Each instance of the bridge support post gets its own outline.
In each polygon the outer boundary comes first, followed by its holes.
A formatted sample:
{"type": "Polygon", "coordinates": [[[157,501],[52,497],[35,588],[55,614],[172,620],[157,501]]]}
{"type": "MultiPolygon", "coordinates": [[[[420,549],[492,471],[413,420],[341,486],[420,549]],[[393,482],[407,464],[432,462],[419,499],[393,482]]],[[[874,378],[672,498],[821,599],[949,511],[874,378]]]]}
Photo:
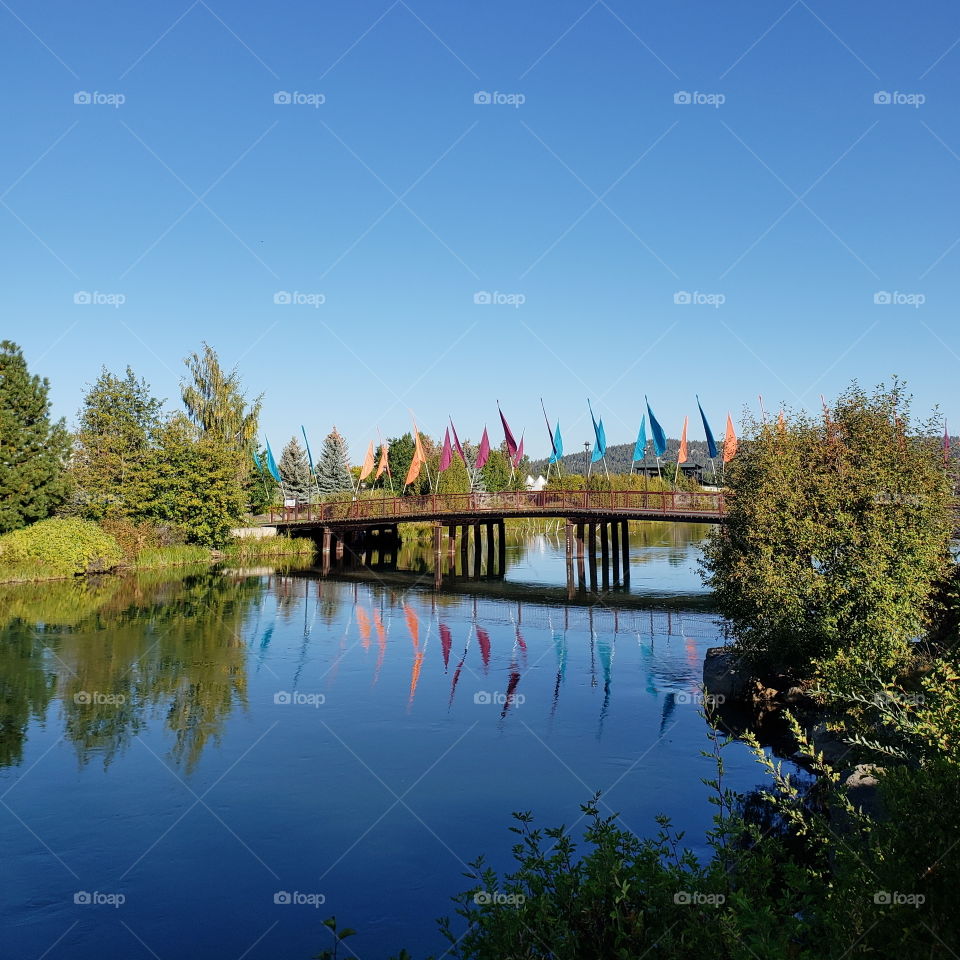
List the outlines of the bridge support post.
{"type": "Polygon", "coordinates": [[[442,584],[442,526],[439,522],[435,522],[432,529],[433,551],[434,575],[434,585],[435,589],[439,589],[442,584]]]}
{"type": "Polygon", "coordinates": [[[576,535],[576,526],[573,521],[567,518],[565,529],[566,576],[567,584],[568,599],[572,599],[574,595],[575,584],[574,583],[574,569],[573,564],[574,542],[576,535]]]}
{"type": "Polygon", "coordinates": [[[498,523],[498,575],[504,578],[506,571],[506,552],[505,529],[505,522],[502,518],[498,523]]]}
{"type": "Polygon", "coordinates": [[[492,577],[495,571],[494,567],[495,555],[494,530],[494,522],[490,521],[485,524],[486,528],[487,564],[487,573],[488,577],[492,577]]]}
{"type": "Polygon", "coordinates": [[[457,526],[451,523],[448,527],[448,571],[451,575],[455,574],[455,560],[456,538],[457,526]]]}
{"type": "Polygon", "coordinates": [[[465,577],[469,576],[468,558],[469,554],[469,535],[470,529],[468,525],[462,524],[460,528],[460,551],[461,575],[465,577]]]}
{"type": "Polygon", "coordinates": [[[606,519],[601,522],[600,529],[601,553],[601,569],[602,585],[604,590],[609,589],[609,562],[610,558],[609,545],[609,523],[606,519]]]}
{"type": "Polygon", "coordinates": [[[587,525],[587,558],[589,567],[590,589],[597,590],[597,562],[596,553],[597,549],[596,532],[596,522],[589,522],[587,525]]]}
{"type": "Polygon", "coordinates": [[[576,523],[576,543],[577,571],[578,589],[584,590],[586,581],[584,561],[584,524],[581,520],[576,523]]]}
{"type": "Polygon", "coordinates": [[[619,585],[620,577],[620,531],[621,523],[618,519],[611,523],[611,557],[613,565],[613,580],[614,586],[619,585]]]}
{"type": "Polygon", "coordinates": [[[482,555],[481,551],[482,547],[481,542],[481,521],[476,521],[473,525],[474,546],[473,553],[473,575],[474,579],[479,579],[481,575],[481,565],[482,555]]]}
{"type": "Polygon", "coordinates": [[[630,581],[630,532],[629,521],[625,520],[622,525],[621,546],[622,552],[623,574],[623,581],[626,586],[630,581]]]}

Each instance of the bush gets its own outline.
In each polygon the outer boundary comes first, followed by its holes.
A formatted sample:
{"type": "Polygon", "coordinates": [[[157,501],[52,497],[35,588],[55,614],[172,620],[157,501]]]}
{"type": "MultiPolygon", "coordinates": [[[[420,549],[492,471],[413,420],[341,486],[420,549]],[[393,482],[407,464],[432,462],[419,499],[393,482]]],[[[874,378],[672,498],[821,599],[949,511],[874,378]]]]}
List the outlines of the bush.
{"type": "Polygon", "coordinates": [[[118,518],[101,521],[101,528],[116,539],[126,560],[135,560],[146,550],[158,550],[169,547],[177,547],[186,543],[186,534],[183,529],[172,525],[163,525],[118,518]]]}
{"type": "Polygon", "coordinates": [[[72,518],[53,518],[42,521],[0,537],[0,559],[4,564],[27,569],[41,567],[43,571],[55,576],[70,576],[84,573],[110,571],[122,561],[123,553],[116,539],[93,522],[72,518]]]}

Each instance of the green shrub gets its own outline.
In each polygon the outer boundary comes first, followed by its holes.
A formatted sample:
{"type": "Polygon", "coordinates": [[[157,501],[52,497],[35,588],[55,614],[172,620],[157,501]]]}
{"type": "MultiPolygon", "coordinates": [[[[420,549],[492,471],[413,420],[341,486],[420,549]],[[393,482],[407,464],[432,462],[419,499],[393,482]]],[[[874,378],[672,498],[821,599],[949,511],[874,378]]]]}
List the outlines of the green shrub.
{"type": "Polygon", "coordinates": [[[123,555],[117,540],[93,522],[72,518],[51,518],[12,532],[0,538],[0,560],[4,565],[36,570],[38,568],[52,576],[70,576],[90,572],[101,572],[113,569],[121,562],[123,555]]]}

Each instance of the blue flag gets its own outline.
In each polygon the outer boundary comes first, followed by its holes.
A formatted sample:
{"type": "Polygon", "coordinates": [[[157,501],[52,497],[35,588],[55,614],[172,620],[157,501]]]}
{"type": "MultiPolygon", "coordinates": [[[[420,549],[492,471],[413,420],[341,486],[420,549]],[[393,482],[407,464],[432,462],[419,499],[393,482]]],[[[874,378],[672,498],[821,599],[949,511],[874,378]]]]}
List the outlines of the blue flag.
{"type": "Polygon", "coordinates": [[[591,460],[591,462],[595,463],[602,459],[606,451],[606,446],[605,433],[602,422],[602,416],[599,425],[595,418],[592,409],[592,405],[588,397],[588,405],[595,433],[595,444],[591,460]]]}
{"type": "Polygon", "coordinates": [[[304,439],[311,473],[314,473],[314,464],[307,436],[305,432],[305,428],[301,425],[301,429],[304,439]]]}
{"type": "Polygon", "coordinates": [[[256,450],[255,449],[252,453],[253,460],[259,473],[263,474],[263,468],[260,459],[256,450]]]}
{"type": "Polygon", "coordinates": [[[281,477],[268,440],[266,440],[267,458],[267,466],[271,475],[277,482],[281,482],[281,477]]]}
{"type": "Polygon", "coordinates": [[[667,440],[663,428],[654,416],[648,400],[645,395],[647,410],[650,420],[655,456],[659,458],[665,454],[667,449],[667,440]]]}
{"type": "Polygon", "coordinates": [[[698,395],[696,398],[704,429],[708,448],[709,457],[712,459],[717,458],[718,450],[713,434],[699,400],[698,395]]]}
{"type": "Polygon", "coordinates": [[[647,442],[646,415],[643,415],[633,454],[633,462],[641,461],[645,459],[645,454],[647,442]]]}
{"type": "Polygon", "coordinates": [[[549,463],[554,464],[558,463],[563,456],[563,445],[560,431],[559,422],[558,420],[554,434],[553,441],[554,452],[549,459],[549,463]]]}

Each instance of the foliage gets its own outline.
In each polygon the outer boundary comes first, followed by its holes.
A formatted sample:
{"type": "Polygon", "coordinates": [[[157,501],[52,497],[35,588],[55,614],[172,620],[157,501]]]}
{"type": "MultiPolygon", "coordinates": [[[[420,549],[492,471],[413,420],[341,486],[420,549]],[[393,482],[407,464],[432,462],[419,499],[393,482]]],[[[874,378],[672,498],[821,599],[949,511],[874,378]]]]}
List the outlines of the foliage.
{"type": "Polygon", "coordinates": [[[316,481],[321,495],[352,490],[349,468],[349,454],[346,442],[334,427],[325,439],[320,456],[315,465],[316,481]]]}
{"type": "Polygon", "coordinates": [[[38,568],[49,575],[66,577],[84,573],[111,570],[122,561],[122,552],[116,540],[93,522],[72,518],[50,518],[0,536],[0,562],[6,565],[38,568]]]}
{"type": "Polygon", "coordinates": [[[432,492],[440,494],[471,493],[471,482],[468,470],[460,456],[454,451],[450,466],[441,473],[439,467],[442,450],[436,450],[428,459],[430,474],[433,480],[432,492]]]}
{"type": "Polygon", "coordinates": [[[316,553],[316,547],[313,541],[306,537],[291,537],[283,535],[266,538],[234,538],[223,548],[226,561],[237,563],[276,557],[295,559],[299,562],[308,563],[312,562],[316,553]]]}
{"type": "Polygon", "coordinates": [[[20,348],[12,342],[5,340],[0,343],[0,534],[49,516],[66,497],[65,468],[69,442],[63,421],[50,422],[49,381],[30,374],[20,348]]]}
{"type": "Polygon", "coordinates": [[[162,402],[151,395],[149,385],[128,367],[124,378],[116,377],[104,368],[97,380],[87,391],[79,414],[70,469],[72,481],[70,512],[94,520],[137,516],[147,495],[147,478],[160,425],[162,402]]]}
{"type": "Polygon", "coordinates": [[[496,493],[510,488],[511,480],[511,468],[509,459],[503,450],[491,450],[487,460],[480,472],[484,488],[487,492],[496,493]]]}
{"type": "Polygon", "coordinates": [[[125,560],[135,560],[146,550],[157,550],[184,545],[186,538],[186,531],[178,527],[117,518],[104,520],[100,524],[101,528],[114,538],[121,548],[125,560]]]}
{"type": "Polygon", "coordinates": [[[314,489],[314,483],[306,451],[299,443],[298,439],[294,436],[286,445],[283,450],[278,464],[278,468],[282,479],[284,492],[288,498],[295,499],[299,502],[309,502],[314,489]]]}
{"type": "Polygon", "coordinates": [[[712,535],[705,550],[704,569],[721,611],[729,620],[738,646],[760,669],[777,668],[804,675],[818,663],[823,677],[844,687],[866,673],[889,677],[909,651],[910,641],[929,627],[931,595],[946,573],[952,520],[950,485],[942,467],[942,453],[932,424],[911,425],[909,403],[899,382],[887,390],[881,387],[870,395],[854,383],[821,421],[796,413],[777,425],[748,420],[738,455],[728,466],[727,524],[712,535]]]}
{"type": "Polygon", "coordinates": [[[253,468],[247,476],[244,483],[244,494],[251,513],[255,515],[266,512],[271,506],[276,503],[280,495],[280,486],[266,467],[267,461],[267,452],[265,447],[258,451],[258,458],[263,470],[258,470],[253,462],[253,468]]]}
{"type": "Polygon", "coordinates": [[[159,445],[150,474],[150,485],[146,519],[159,524],[171,524],[183,528],[190,542],[208,546],[219,546],[228,540],[230,528],[240,521],[245,505],[242,485],[238,482],[235,459],[231,451],[225,449],[216,438],[201,434],[183,415],[176,415],[164,424],[160,432],[159,445]]]}
{"type": "Polygon", "coordinates": [[[195,565],[209,564],[211,560],[211,553],[208,548],[195,545],[181,545],[177,546],[147,547],[141,550],[136,558],[136,566],[141,569],[148,569],[157,567],[195,565]]]}

